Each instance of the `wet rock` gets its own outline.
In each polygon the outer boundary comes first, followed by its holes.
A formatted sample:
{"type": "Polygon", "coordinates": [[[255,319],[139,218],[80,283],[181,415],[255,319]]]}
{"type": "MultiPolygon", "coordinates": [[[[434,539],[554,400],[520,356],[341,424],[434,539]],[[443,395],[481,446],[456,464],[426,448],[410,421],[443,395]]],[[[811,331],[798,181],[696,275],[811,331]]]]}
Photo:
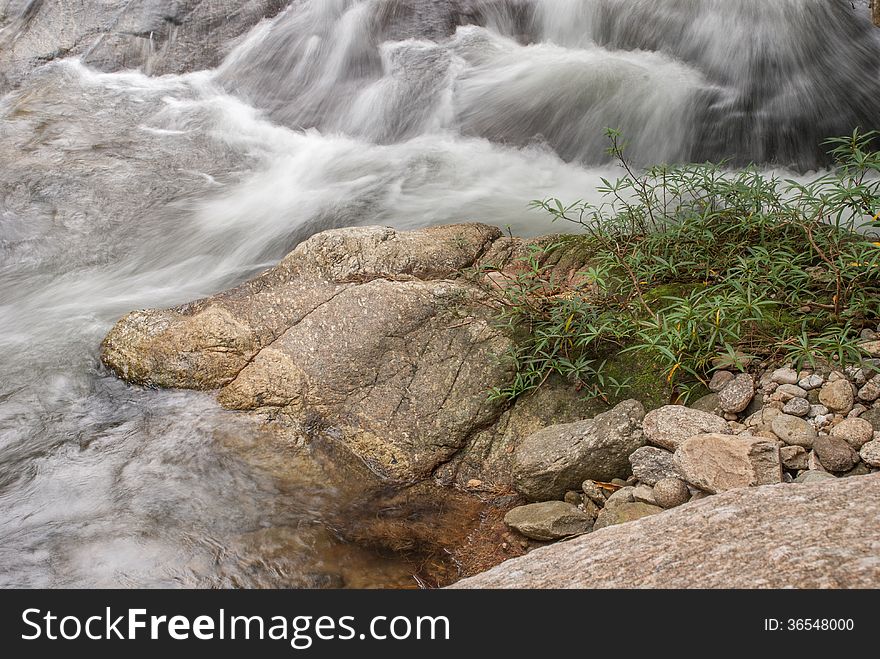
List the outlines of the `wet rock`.
{"type": "Polygon", "coordinates": [[[629,455],[645,444],[641,426],[645,413],[642,404],[636,401],[627,401],[591,420],[548,427],[526,438],[513,453],[513,484],[521,494],[532,500],[560,499],[568,490],[580,487],[584,480],[610,481],[614,478],[630,475],[629,455]]]}
{"type": "Polygon", "coordinates": [[[594,531],[611,526],[623,524],[662,512],[664,509],[660,507],[641,502],[632,502],[619,504],[610,508],[606,506],[599,514],[594,525],[594,531]]]}
{"type": "Polygon", "coordinates": [[[719,401],[722,411],[730,413],[738,413],[744,411],[752,400],[755,392],[755,387],[754,380],[751,375],[744,373],[739,375],[719,392],[719,401]]]}
{"type": "Polygon", "coordinates": [[[795,471],[806,470],[808,467],[808,453],[806,449],[800,446],[785,446],[780,448],[780,457],[784,468],[790,470],[795,471]]]}
{"type": "Polygon", "coordinates": [[[635,451],[629,458],[633,474],[642,482],[651,486],[666,478],[676,478],[681,476],[680,472],[674,460],[673,453],[656,447],[646,446],[635,451]]]}
{"type": "Polygon", "coordinates": [[[774,434],[787,444],[801,446],[807,448],[812,447],[817,436],[817,432],[808,422],[801,418],[786,414],[780,414],[771,420],[771,428],[774,434]]]}
{"type": "Polygon", "coordinates": [[[68,56],[81,56],[88,66],[106,71],[139,68],[147,73],[157,75],[179,73],[216,67],[239,37],[265,18],[275,16],[289,4],[291,0],[213,0],[207,3],[196,0],[134,0],[124,3],[110,3],[103,0],[83,0],[77,3],[53,2],[13,2],[8,16],[0,15],[10,21],[8,41],[0,37],[0,92],[4,91],[3,76],[12,85],[37,65],[68,56]],[[17,13],[15,5],[20,5],[21,11],[17,13]]]}
{"type": "Polygon", "coordinates": [[[782,482],[782,471],[779,448],[775,443],[761,438],[715,434],[705,434],[693,437],[682,443],[675,455],[675,460],[687,482],[705,491],[716,493],[737,488],[782,482]]]}
{"type": "Polygon", "coordinates": [[[853,468],[859,460],[859,456],[847,442],[839,437],[831,436],[820,436],[814,443],[814,450],[820,462],[828,471],[835,472],[844,472],[853,468]]]}
{"type": "Polygon", "coordinates": [[[854,450],[858,451],[866,443],[872,440],[873,436],[873,428],[870,422],[861,418],[850,418],[843,421],[833,427],[830,434],[834,437],[838,437],[845,440],[854,450]]]}
{"type": "Polygon", "coordinates": [[[589,532],[593,526],[593,519],[573,505],[559,501],[549,501],[514,508],[505,515],[504,520],[507,525],[530,539],[541,541],[553,541],[589,532]]]}
{"type": "Polygon", "coordinates": [[[643,426],[645,437],[648,443],[673,451],[685,440],[694,435],[711,432],[723,433],[729,430],[728,423],[723,419],[711,414],[683,406],[673,405],[668,405],[649,412],[645,417],[643,426]]]}
{"type": "Polygon", "coordinates": [[[678,478],[665,478],[657,483],[653,489],[654,498],[657,505],[665,509],[674,508],[688,502],[690,498],[690,493],[686,483],[682,480],[678,478]]]}
{"type": "Polygon", "coordinates": [[[872,440],[861,447],[860,456],[864,463],[875,468],[880,468],[880,441],[876,440],[872,440]]]}
{"type": "Polygon", "coordinates": [[[854,402],[854,395],[852,386],[847,379],[839,379],[832,382],[829,382],[821,388],[818,400],[832,411],[844,414],[848,413],[852,409],[854,402]]]}

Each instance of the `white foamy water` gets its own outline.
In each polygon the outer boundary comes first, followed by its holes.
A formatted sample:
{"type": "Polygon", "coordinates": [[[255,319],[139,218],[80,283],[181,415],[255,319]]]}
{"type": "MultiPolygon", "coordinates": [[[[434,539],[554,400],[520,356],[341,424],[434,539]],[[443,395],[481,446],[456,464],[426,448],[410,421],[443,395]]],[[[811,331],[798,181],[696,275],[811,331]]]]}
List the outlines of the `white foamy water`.
{"type": "Polygon", "coordinates": [[[352,565],[372,584],[398,585],[407,581],[409,565],[347,546],[328,529],[341,504],[337,488],[308,481],[283,489],[230,447],[260,436],[256,425],[219,410],[208,394],[136,390],[113,379],[98,364],[99,341],[116,319],[131,309],[178,304],[232,286],[273,263],[315,231],[339,226],[381,224],[404,228],[477,219],[531,235],[554,229],[542,215],[526,210],[532,198],[594,199],[600,179],[618,174],[605,155],[604,127],[622,129],[636,163],[721,159],[806,170],[821,167],[821,138],[878,125],[880,42],[867,21],[846,2],[814,0],[518,0],[466,3],[389,0],[306,0],[254,29],[216,70],[153,78],[138,72],[98,73],[71,59],[39,68],[0,104],[0,585],[38,586],[131,585],[358,585],[352,565]]]}

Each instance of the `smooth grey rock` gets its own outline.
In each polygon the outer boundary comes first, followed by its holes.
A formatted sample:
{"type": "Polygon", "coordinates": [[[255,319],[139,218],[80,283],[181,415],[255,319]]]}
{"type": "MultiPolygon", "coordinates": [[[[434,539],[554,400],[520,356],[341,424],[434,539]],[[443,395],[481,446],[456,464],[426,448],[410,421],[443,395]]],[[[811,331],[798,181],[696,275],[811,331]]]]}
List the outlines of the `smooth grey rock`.
{"type": "Polygon", "coordinates": [[[823,482],[831,480],[838,480],[834,475],[827,472],[811,470],[804,472],[797,477],[794,482],[798,484],[807,484],[823,482]]]}
{"type": "Polygon", "coordinates": [[[650,486],[654,485],[659,481],[666,478],[679,478],[681,474],[674,460],[673,453],[666,450],[650,446],[645,446],[636,450],[629,458],[633,474],[642,482],[650,486]]]}
{"type": "Polygon", "coordinates": [[[652,487],[645,484],[638,484],[635,488],[632,494],[634,501],[639,502],[646,503],[650,505],[658,505],[652,487]]]}
{"type": "Polygon", "coordinates": [[[619,525],[634,521],[641,518],[663,512],[664,509],[658,506],[640,502],[629,502],[617,505],[610,508],[606,506],[599,514],[595,523],[594,530],[598,530],[606,527],[619,525]]]}
{"type": "Polygon", "coordinates": [[[794,369],[787,367],[777,369],[771,374],[770,379],[771,381],[781,385],[795,385],[798,381],[798,374],[794,369]]]}
{"type": "Polygon", "coordinates": [[[613,508],[622,504],[628,503],[632,503],[635,501],[634,494],[636,488],[632,486],[624,486],[612,493],[605,502],[605,507],[613,508]]]}
{"type": "Polygon", "coordinates": [[[625,401],[609,411],[585,421],[548,427],[524,439],[514,452],[512,463],[513,486],[527,498],[538,501],[562,498],[566,491],[581,487],[584,480],[608,482],[617,477],[628,476],[631,470],[628,457],[637,449],[644,445],[644,435],[641,428],[645,413],[642,404],[637,401],[625,401]]]}
{"type": "Polygon", "coordinates": [[[880,474],[847,480],[814,474],[811,479],[828,478],[808,485],[789,484],[734,490],[679,508],[538,550],[506,562],[485,573],[456,584],[456,588],[836,588],[878,588],[880,584],[880,561],[876,558],[880,539],[880,474]]]}
{"type": "Polygon", "coordinates": [[[794,384],[786,384],[778,387],[773,396],[773,400],[779,400],[783,402],[787,402],[793,398],[801,398],[805,399],[807,395],[807,391],[794,384]]]}
{"type": "Polygon", "coordinates": [[[811,448],[817,436],[816,430],[806,421],[802,418],[786,414],[780,414],[771,420],[771,428],[774,434],[787,444],[801,446],[807,448],[811,448]]]}
{"type": "Polygon", "coordinates": [[[593,526],[593,519],[573,505],[559,501],[549,501],[517,507],[511,510],[505,515],[504,520],[506,524],[528,538],[541,541],[552,541],[589,532],[593,526]]]}
{"type": "Polygon", "coordinates": [[[798,386],[807,391],[809,391],[820,388],[824,384],[825,380],[821,375],[816,374],[812,374],[798,381],[798,386]]]}
{"type": "Polygon", "coordinates": [[[687,484],[682,480],[678,478],[665,478],[657,483],[653,488],[653,492],[656,504],[665,509],[673,508],[682,505],[690,500],[690,493],[687,484]]]}
{"type": "Polygon", "coordinates": [[[724,413],[721,409],[719,399],[717,393],[711,393],[698,399],[689,405],[690,408],[696,410],[722,417],[723,417],[724,413]]]}
{"type": "Polygon", "coordinates": [[[750,374],[742,373],[724,387],[719,393],[719,401],[721,408],[724,412],[737,413],[744,411],[752,400],[755,393],[755,385],[753,377],[750,374]]]}
{"type": "Polygon", "coordinates": [[[644,419],[643,427],[646,441],[650,444],[673,451],[685,440],[692,436],[710,432],[724,433],[729,431],[728,421],[709,413],[678,405],[667,405],[647,413],[644,419]]]}
{"type": "Polygon", "coordinates": [[[762,438],[716,434],[705,434],[693,437],[682,443],[675,455],[675,460],[687,482],[705,491],[716,493],[737,488],[782,482],[782,470],[779,448],[776,443],[762,438]]]}

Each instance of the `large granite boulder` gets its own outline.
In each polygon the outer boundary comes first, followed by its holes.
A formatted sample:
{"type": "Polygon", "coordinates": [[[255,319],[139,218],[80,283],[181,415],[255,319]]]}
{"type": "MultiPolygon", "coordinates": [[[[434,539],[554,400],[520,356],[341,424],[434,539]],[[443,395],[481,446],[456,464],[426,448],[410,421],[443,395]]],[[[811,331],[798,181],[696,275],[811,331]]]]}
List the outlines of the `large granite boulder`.
{"type": "Polygon", "coordinates": [[[875,504],[880,494],[880,474],[799,485],[784,484],[731,491],[619,526],[602,529],[578,538],[536,550],[526,556],[506,562],[485,573],[458,583],[456,588],[880,588],[880,508],[875,504]]]}

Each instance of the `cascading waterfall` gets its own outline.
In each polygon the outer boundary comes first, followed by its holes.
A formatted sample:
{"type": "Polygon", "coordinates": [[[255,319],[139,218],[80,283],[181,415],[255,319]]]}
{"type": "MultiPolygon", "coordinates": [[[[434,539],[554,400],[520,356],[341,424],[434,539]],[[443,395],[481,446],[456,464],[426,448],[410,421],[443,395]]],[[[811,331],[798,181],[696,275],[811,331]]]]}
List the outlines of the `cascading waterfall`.
{"type": "MultiPolygon", "coordinates": [[[[367,576],[348,584],[393,584],[408,578],[406,565],[342,544],[323,524],[340,506],[337,488],[308,481],[281,488],[224,446],[262,432],[234,415],[220,412],[208,394],[134,390],[109,377],[97,363],[98,343],[111,324],[129,309],[177,304],[231,286],[276,261],[298,242],[321,229],[354,224],[387,224],[402,228],[475,219],[535,235],[550,229],[544,217],[526,210],[530,199],[553,196],[572,201],[592,196],[601,177],[616,175],[605,153],[604,127],[621,129],[637,164],[719,159],[802,172],[825,165],[820,141],[829,136],[880,126],[880,31],[871,27],[865,7],[842,0],[301,0],[253,29],[214,70],[152,78],[136,71],[101,73],[72,58],[37,68],[0,102],[0,585],[321,585],[348,564],[367,576]]],[[[0,49],[20,38],[40,15],[40,3],[6,2],[0,49]]]]}

